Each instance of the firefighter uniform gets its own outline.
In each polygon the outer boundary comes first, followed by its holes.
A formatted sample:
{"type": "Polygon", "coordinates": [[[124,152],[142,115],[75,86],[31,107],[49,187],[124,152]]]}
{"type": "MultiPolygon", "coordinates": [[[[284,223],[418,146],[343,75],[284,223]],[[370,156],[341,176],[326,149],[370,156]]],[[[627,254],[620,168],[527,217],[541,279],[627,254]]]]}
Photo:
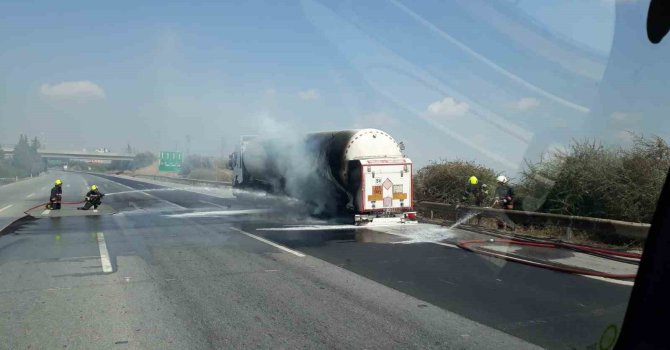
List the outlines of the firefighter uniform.
{"type": "Polygon", "coordinates": [[[49,203],[47,206],[48,209],[55,210],[60,210],[61,208],[62,196],[62,181],[58,179],[58,180],[55,181],[55,185],[54,186],[51,190],[50,196],[49,203]]]}
{"type": "Polygon", "coordinates": [[[104,198],[104,194],[99,191],[96,185],[92,185],[90,191],[86,193],[86,199],[85,203],[83,207],[79,207],[76,209],[81,210],[87,210],[91,208],[97,209],[100,204],[101,206],[101,200],[103,196],[104,198]]]}

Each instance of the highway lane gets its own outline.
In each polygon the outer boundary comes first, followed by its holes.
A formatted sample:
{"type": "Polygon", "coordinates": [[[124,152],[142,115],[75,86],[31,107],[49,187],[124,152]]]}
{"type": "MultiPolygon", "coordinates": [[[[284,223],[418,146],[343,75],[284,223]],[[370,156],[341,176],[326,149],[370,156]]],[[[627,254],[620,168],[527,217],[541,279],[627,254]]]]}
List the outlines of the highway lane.
{"type": "Polygon", "coordinates": [[[23,216],[23,211],[29,208],[42,203],[48,202],[51,188],[52,188],[56,179],[61,177],[64,182],[64,201],[80,201],[87,188],[87,184],[84,178],[67,173],[51,171],[36,177],[22,180],[21,181],[0,186],[0,230],[14,220],[23,216]]]}
{"type": "Polygon", "coordinates": [[[581,276],[555,272],[474,254],[460,249],[431,243],[399,244],[360,243],[382,241],[377,230],[297,231],[288,236],[285,231],[256,231],[268,225],[256,222],[242,225],[243,229],[302,252],[344,268],[375,281],[476,321],[548,348],[581,348],[598,340],[603,330],[610,324],[619,324],[623,319],[631,289],[629,286],[614,284],[581,276]]]}
{"type": "MultiPolygon", "coordinates": [[[[278,213],[250,212],[205,219],[179,215],[201,210],[250,209],[243,202],[181,191],[157,190],[157,186],[104,179],[93,175],[60,174],[68,183],[97,184],[107,193],[126,192],[107,196],[104,204],[114,209],[104,213],[80,212],[66,206],[56,217],[50,214],[25,223],[0,239],[0,304],[0,348],[227,348],[234,347],[291,348],[301,347],[358,348],[533,348],[531,344],[321,260],[285,251],[240,232],[245,223],[272,220],[278,213]],[[128,186],[150,190],[146,192],[129,192],[128,186]],[[105,259],[108,255],[112,272],[105,272],[105,259]]],[[[255,203],[252,209],[263,209],[264,205],[255,203]]]]}
{"type": "MultiPolygon", "coordinates": [[[[428,243],[408,244],[387,244],[398,239],[380,233],[385,229],[328,229],[330,223],[318,226],[316,230],[296,231],[266,231],[262,228],[284,228],[297,222],[304,224],[309,220],[305,216],[293,221],[289,215],[272,215],[251,220],[238,220],[239,228],[344,268],[375,281],[476,321],[549,348],[579,348],[597,342],[602,333],[610,324],[620,324],[624,315],[631,288],[625,285],[591,279],[586,277],[554,272],[473,254],[461,250],[428,243]]],[[[200,196],[192,193],[182,195],[178,191],[155,194],[171,200],[181,200],[185,206],[200,196]]],[[[217,225],[221,219],[217,217],[189,217],[204,225],[217,225]]],[[[227,205],[236,200],[211,198],[211,202],[227,205]]],[[[128,185],[132,185],[133,180],[126,180],[128,185]]]]}

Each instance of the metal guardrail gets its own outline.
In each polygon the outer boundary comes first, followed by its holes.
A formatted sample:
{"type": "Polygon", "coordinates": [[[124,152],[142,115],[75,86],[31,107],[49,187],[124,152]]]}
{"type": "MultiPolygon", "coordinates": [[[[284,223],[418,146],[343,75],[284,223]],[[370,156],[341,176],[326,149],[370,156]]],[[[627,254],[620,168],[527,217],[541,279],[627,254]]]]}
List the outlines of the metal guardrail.
{"type": "Polygon", "coordinates": [[[417,202],[414,207],[425,216],[437,214],[443,218],[455,221],[473,212],[479,212],[480,217],[494,218],[512,223],[516,226],[530,226],[543,227],[550,226],[583,231],[597,234],[607,239],[631,239],[645,241],[651,224],[637,223],[606,219],[524,211],[487,208],[467,206],[457,206],[433,202],[417,202]]]}
{"type": "Polygon", "coordinates": [[[155,175],[133,175],[133,177],[143,178],[169,182],[185,184],[192,185],[206,185],[214,187],[223,187],[232,186],[232,182],[194,179],[174,177],[155,175]]]}
{"type": "MultiPolygon", "coordinates": [[[[473,212],[478,212],[479,217],[492,218],[512,223],[514,228],[518,226],[526,226],[545,227],[550,226],[562,228],[566,230],[579,230],[597,234],[606,239],[625,239],[642,241],[646,239],[651,224],[629,222],[617,220],[534,212],[467,206],[456,206],[442,203],[430,202],[416,202],[413,207],[423,215],[433,217],[435,213],[442,218],[455,221],[473,212]]],[[[217,187],[233,186],[231,182],[192,179],[171,177],[155,175],[133,175],[136,177],[195,185],[202,184],[217,187]]]]}

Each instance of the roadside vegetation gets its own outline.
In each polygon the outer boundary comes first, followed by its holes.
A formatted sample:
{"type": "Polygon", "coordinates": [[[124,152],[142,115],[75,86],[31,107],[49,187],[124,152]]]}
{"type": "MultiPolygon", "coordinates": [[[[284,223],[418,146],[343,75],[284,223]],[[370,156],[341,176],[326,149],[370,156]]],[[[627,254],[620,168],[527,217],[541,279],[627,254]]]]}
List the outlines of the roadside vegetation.
{"type": "Polygon", "coordinates": [[[492,169],[472,162],[460,160],[456,160],[450,161],[445,160],[433,163],[420,169],[414,177],[415,199],[421,201],[429,201],[445,203],[454,205],[461,204],[461,199],[469,177],[473,175],[477,177],[479,181],[485,184],[489,187],[489,197],[485,202],[491,202],[493,198],[492,192],[495,188],[495,179],[498,174],[492,169]]]}
{"type": "Polygon", "coordinates": [[[13,150],[14,154],[12,158],[6,158],[4,152],[0,148],[0,178],[9,178],[16,177],[20,178],[38,175],[46,170],[46,165],[38,153],[38,149],[41,148],[41,143],[36,137],[29,141],[28,135],[20,135],[19,139],[13,150]]]}
{"type": "MultiPolygon", "coordinates": [[[[670,146],[660,137],[635,136],[629,147],[607,146],[592,140],[574,141],[565,149],[535,163],[528,163],[518,178],[511,181],[516,193],[515,209],[551,213],[592,217],[647,223],[651,221],[661,189],[670,166],[670,146]]],[[[458,160],[436,162],[419,170],[415,177],[415,195],[417,200],[458,204],[469,175],[474,175],[490,187],[489,195],[492,196],[495,188],[495,176],[499,174],[496,170],[470,162],[458,160]]]]}
{"type": "Polygon", "coordinates": [[[232,173],[228,168],[227,162],[222,159],[197,155],[188,155],[184,161],[179,175],[192,179],[216,181],[231,181],[232,177],[232,173]]]}

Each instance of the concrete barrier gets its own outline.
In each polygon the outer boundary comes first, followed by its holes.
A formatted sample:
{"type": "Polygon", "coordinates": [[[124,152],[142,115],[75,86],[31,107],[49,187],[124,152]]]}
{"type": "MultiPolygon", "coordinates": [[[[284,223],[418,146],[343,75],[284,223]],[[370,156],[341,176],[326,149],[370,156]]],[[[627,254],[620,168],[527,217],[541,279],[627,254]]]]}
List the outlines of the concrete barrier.
{"type": "Polygon", "coordinates": [[[651,224],[637,223],[606,219],[545,213],[464,206],[457,206],[433,202],[416,202],[415,207],[424,217],[437,216],[444,219],[456,221],[473,212],[478,212],[480,217],[494,218],[512,223],[514,228],[518,226],[546,227],[550,226],[562,228],[566,230],[577,230],[597,234],[607,240],[632,240],[645,241],[651,224]]]}

